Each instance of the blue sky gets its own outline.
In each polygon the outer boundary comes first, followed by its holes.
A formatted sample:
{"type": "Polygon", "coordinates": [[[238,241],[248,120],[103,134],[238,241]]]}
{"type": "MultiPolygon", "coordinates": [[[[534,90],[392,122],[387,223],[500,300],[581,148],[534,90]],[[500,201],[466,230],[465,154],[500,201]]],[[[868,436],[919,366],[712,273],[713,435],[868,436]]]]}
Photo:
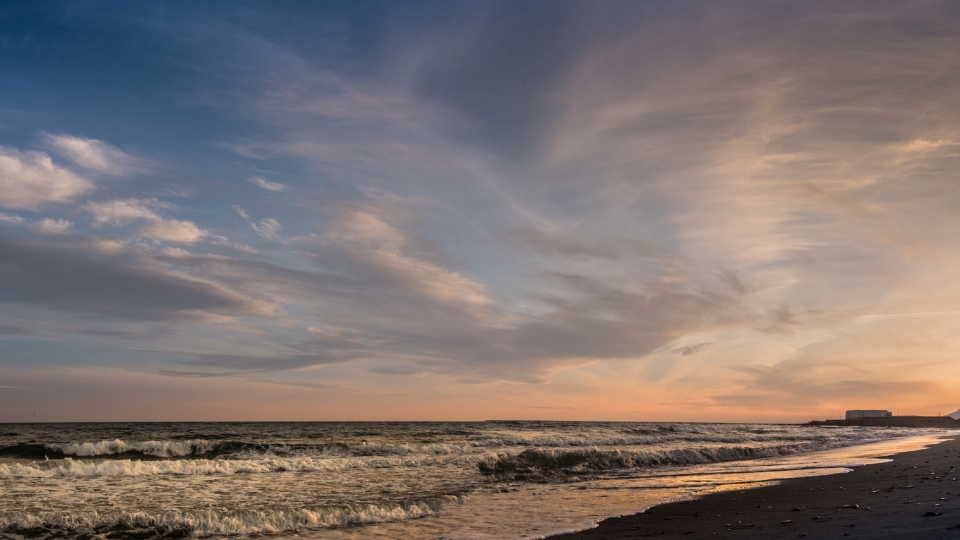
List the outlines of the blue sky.
{"type": "Polygon", "coordinates": [[[834,415],[846,408],[900,408],[902,413],[931,414],[955,410],[960,289],[956,283],[958,206],[960,10],[948,3],[592,2],[207,2],[51,2],[0,7],[0,420],[421,419],[547,418],[658,420],[791,420],[834,415]]]}

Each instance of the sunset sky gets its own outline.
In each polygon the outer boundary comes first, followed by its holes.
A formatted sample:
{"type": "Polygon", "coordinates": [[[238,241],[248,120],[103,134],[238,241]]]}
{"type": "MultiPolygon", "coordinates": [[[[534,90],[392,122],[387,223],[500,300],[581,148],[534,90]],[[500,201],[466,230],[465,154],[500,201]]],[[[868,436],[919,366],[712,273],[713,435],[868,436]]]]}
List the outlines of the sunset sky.
{"type": "Polygon", "coordinates": [[[836,417],[849,408],[882,408],[901,414],[946,414],[960,407],[960,4],[947,2],[550,1],[515,2],[6,2],[0,9],[0,420],[424,420],[541,419],[791,421],[836,417]]]}

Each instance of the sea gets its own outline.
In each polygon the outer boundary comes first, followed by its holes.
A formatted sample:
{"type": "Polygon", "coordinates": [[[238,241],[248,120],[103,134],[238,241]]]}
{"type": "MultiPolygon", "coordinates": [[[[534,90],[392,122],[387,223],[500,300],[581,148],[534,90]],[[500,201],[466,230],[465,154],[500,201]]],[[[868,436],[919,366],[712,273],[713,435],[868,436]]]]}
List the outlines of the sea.
{"type": "Polygon", "coordinates": [[[152,539],[167,538],[279,538],[530,539],[590,528],[603,518],[639,512],[654,505],[724,490],[740,490],[796,476],[839,473],[853,466],[881,461],[880,456],[930,445],[947,431],[915,429],[748,424],[490,421],[480,422],[147,423],[0,424],[0,538],[152,539]]]}

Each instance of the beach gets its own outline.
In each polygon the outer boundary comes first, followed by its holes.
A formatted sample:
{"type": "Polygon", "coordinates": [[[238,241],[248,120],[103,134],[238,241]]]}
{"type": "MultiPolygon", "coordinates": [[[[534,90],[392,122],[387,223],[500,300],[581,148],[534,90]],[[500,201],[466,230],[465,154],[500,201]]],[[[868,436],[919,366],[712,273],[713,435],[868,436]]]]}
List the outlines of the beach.
{"type": "Polygon", "coordinates": [[[923,448],[948,432],[937,429],[857,427],[821,428],[802,425],[513,421],[509,422],[369,423],[140,423],[0,424],[0,539],[84,538],[109,533],[114,538],[158,539],[173,534],[213,538],[274,536],[342,540],[382,538],[485,540],[493,538],[529,539],[588,529],[608,517],[628,515],[671,501],[687,500],[719,491],[743,490],[800,476],[822,476],[881,461],[876,457],[923,448]]]}
{"type": "Polygon", "coordinates": [[[790,479],[777,484],[746,490],[735,490],[711,494],[697,499],[655,506],[639,514],[604,520],[594,529],[553,537],[571,540],[588,540],[634,538],[788,538],[955,539],[960,537],[960,447],[956,435],[928,448],[889,456],[892,462],[856,467],[847,473],[790,479]]]}

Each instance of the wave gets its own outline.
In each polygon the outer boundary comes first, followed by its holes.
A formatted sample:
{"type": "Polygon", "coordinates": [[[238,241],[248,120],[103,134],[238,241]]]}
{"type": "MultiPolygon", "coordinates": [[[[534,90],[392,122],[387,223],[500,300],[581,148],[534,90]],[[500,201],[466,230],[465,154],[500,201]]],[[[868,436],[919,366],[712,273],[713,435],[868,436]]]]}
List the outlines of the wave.
{"type": "Polygon", "coordinates": [[[216,456],[217,454],[235,452],[239,448],[219,448],[223,444],[202,440],[172,441],[143,441],[129,442],[116,439],[96,442],[68,443],[53,443],[41,444],[23,443],[0,447],[0,457],[11,457],[25,459],[61,459],[68,456],[109,458],[114,457],[138,457],[167,458],[216,456]]]}
{"type": "Polygon", "coordinates": [[[486,443],[411,444],[365,443],[350,445],[340,443],[324,444],[263,444],[235,441],[212,441],[203,439],[130,441],[116,439],[93,442],[33,444],[23,443],[0,447],[0,457],[10,457],[24,459],[61,459],[67,457],[108,458],[159,458],[163,459],[194,458],[212,459],[217,458],[252,459],[263,457],[303,457],[444,455],[470,453],[471,449],[502,445],[499,440],[486,443]]]}
{"type": "MultiPolygon", "coordinates": [[[[182,458],[229,458],[254,459],[261,456],[274,457],[383,456],[424,455],[443,455],[473,453],[499,447],[549,447],[646,446],[680,443],[704,444],[709,443],[741,444],[771,442],[794,442],[835,440],[837,436],[813,436],[806,434],[748,435],[728,436],[595,436],[591,437],[575,436],[496,437],[473,441],[427,444],[394,443],[322,444],[266,444],[237,441],[212,441],[203,439],[128,441],[117,439],[92,442],[32,444],[23,443],[0,447],[0,457],[12,457],[28,459],[75,457],[105,458],[118,457],[149,457],[169,459],[182,458]]],[[[871,433],[851,434],[843,440],[877,439],[877,435],[871,433]]]]}
{"type": "MultiPolygon", "coordinates": [[[[412,468],[436,464],[433,459],[420,456],[396,457],[348,458],[332,458],[320,459],[308,457],[284,458],[265,458],[252,460],[236,459],[151,460],[127,459],[101,460],[75,460],[69,457],[59,460],[48,460],[25,463],[0,463],[0,478],[107,477],[122,476],[198,475],[271,473],[284,472],[315,472],[373,468],[412,468]]],[[[476,458],[465,456],[460,460],[471,465],[476,458]]]]}
{"type": "Polygon", "coordinates": [[[412,519],[436,514],[444,504],[462,503],[462,496],[446,495],[410,502],[363,504],[324,507],[238,511],[197,510],[185,511],[170,511],[153,514],[144,512],[86,512],[71,514],[52,513],[28,514],[16,512],[0,514],[0,531],[30,538],[59,538],[107,534],[110,539],[132,539],[173,538],[283,533],[304,530],[412,519]]]}
{"type": "Polygon", "coordinates": [[[34,444],[22,443],[9,446],[0,447],[0,457],[28,459],[63,458],[65,455],[57,450],[51,449],[42,444],[34,444]]]}
{"type": "Polygon", "coordinates": [[[709,446],[678,448],[666,450],[622,449],[573,449],[569,450],[538,448],[525,450],[517,454],[500,454],[488,456],[477,464],[482,475],[535,481],[564,476],[601,473],[607,471],[663,466],[683,466],[782,456],[861,444],[868,441],[859,440],[758,446],[709,446]]]}
{"type": "Polygon", "coordinates": [[[58,451],[65,455],[87,457],[134,453],[159,457],[177,457],[194,456],[206,454],[214,450],[217,444],[206,440],[164,441],[149,441],[127,442],[117,439],[108,441],[59,444],[52,444],[44,445],[49,449],[58,451]]]}
{"type": "Polygon", "coordinates": [[[23,443],[0,447],[0,456],[24,459],[62,459],[66,457],[109,459],[230,459],[251,460],[269,458],[308,457],[323,459],[337,457],[359,457],[484,455],[492,450],[503,452],[523,448],[586,449],[597,447],[691,447],[715,445],[748,447],[799,444],[813,445],[856,444],[898,436],[894,431],[877,432],[865,429],[826,433],[805,430],[750,426],[720,432],[713,426],[671,426],[660,426],[655,430],[628,430],[624,433],[578,435],[568,434],[535,435],[495,434],[479,439],[419,444],[395,442],[323,443],[286,443],[278,441],[250,442],[246,441],[195,439],[128,441],[117,439],[88,442],[51,443],[44,444],[23,443]]]}
{"type": "Polygon", "coordinates": [[[65,457],[110,458],[158,458],[162,459],[236,457],[299,455],[310,454],[320,455],[325,453],[325,449],[303,445],[271,445],[232,441],[210,441],[205,439],[129,441],[116,439],[93,442],[32,444],[22,443],[0,448],[0,457],[11,457],[25,459],[61,459],[65,457]]]}
{"type": "Polygon", "coordinates": [[[25,463],[0,463],[0,478],[115,477],[129,477],[174,475],[207,475],[337,471],[377,468],[414,468],[441,464],[477,467],[482,475],[534,480],[623,469],[691,465],[787,455],[861,443],[865,441],[833,441],[753,446],[733,445],[686,447],[669,449],[619,448],[529,448],[518,453],[475,454],[429,456],[419,455],[390,456],[292,457],[260,456],[256,459],[187,459],[165,460],[115,459],[74,459],[70,457],[25,463]]]}
{"type": "Polygon", "coordinates": [[[712,425],[686,425],[681,428],[676,426],[662,426],[657,429],[630,429],[624,434],[601,436],[586,436],[556,435],[529,437],[505,437],[491,440],[492,445],[515,446],[551,447],[637,446],[650,445],[670,445],[679,443],[700,444],[718,443],[730,444],[810,442],[847,441],[859,444],[865,441],[881,440],[903,435],[901,431],[886,429],[860,429],[826,434],[798,426],[777,429],[777,426],[741,426],[724,430],[712,425]]]}

